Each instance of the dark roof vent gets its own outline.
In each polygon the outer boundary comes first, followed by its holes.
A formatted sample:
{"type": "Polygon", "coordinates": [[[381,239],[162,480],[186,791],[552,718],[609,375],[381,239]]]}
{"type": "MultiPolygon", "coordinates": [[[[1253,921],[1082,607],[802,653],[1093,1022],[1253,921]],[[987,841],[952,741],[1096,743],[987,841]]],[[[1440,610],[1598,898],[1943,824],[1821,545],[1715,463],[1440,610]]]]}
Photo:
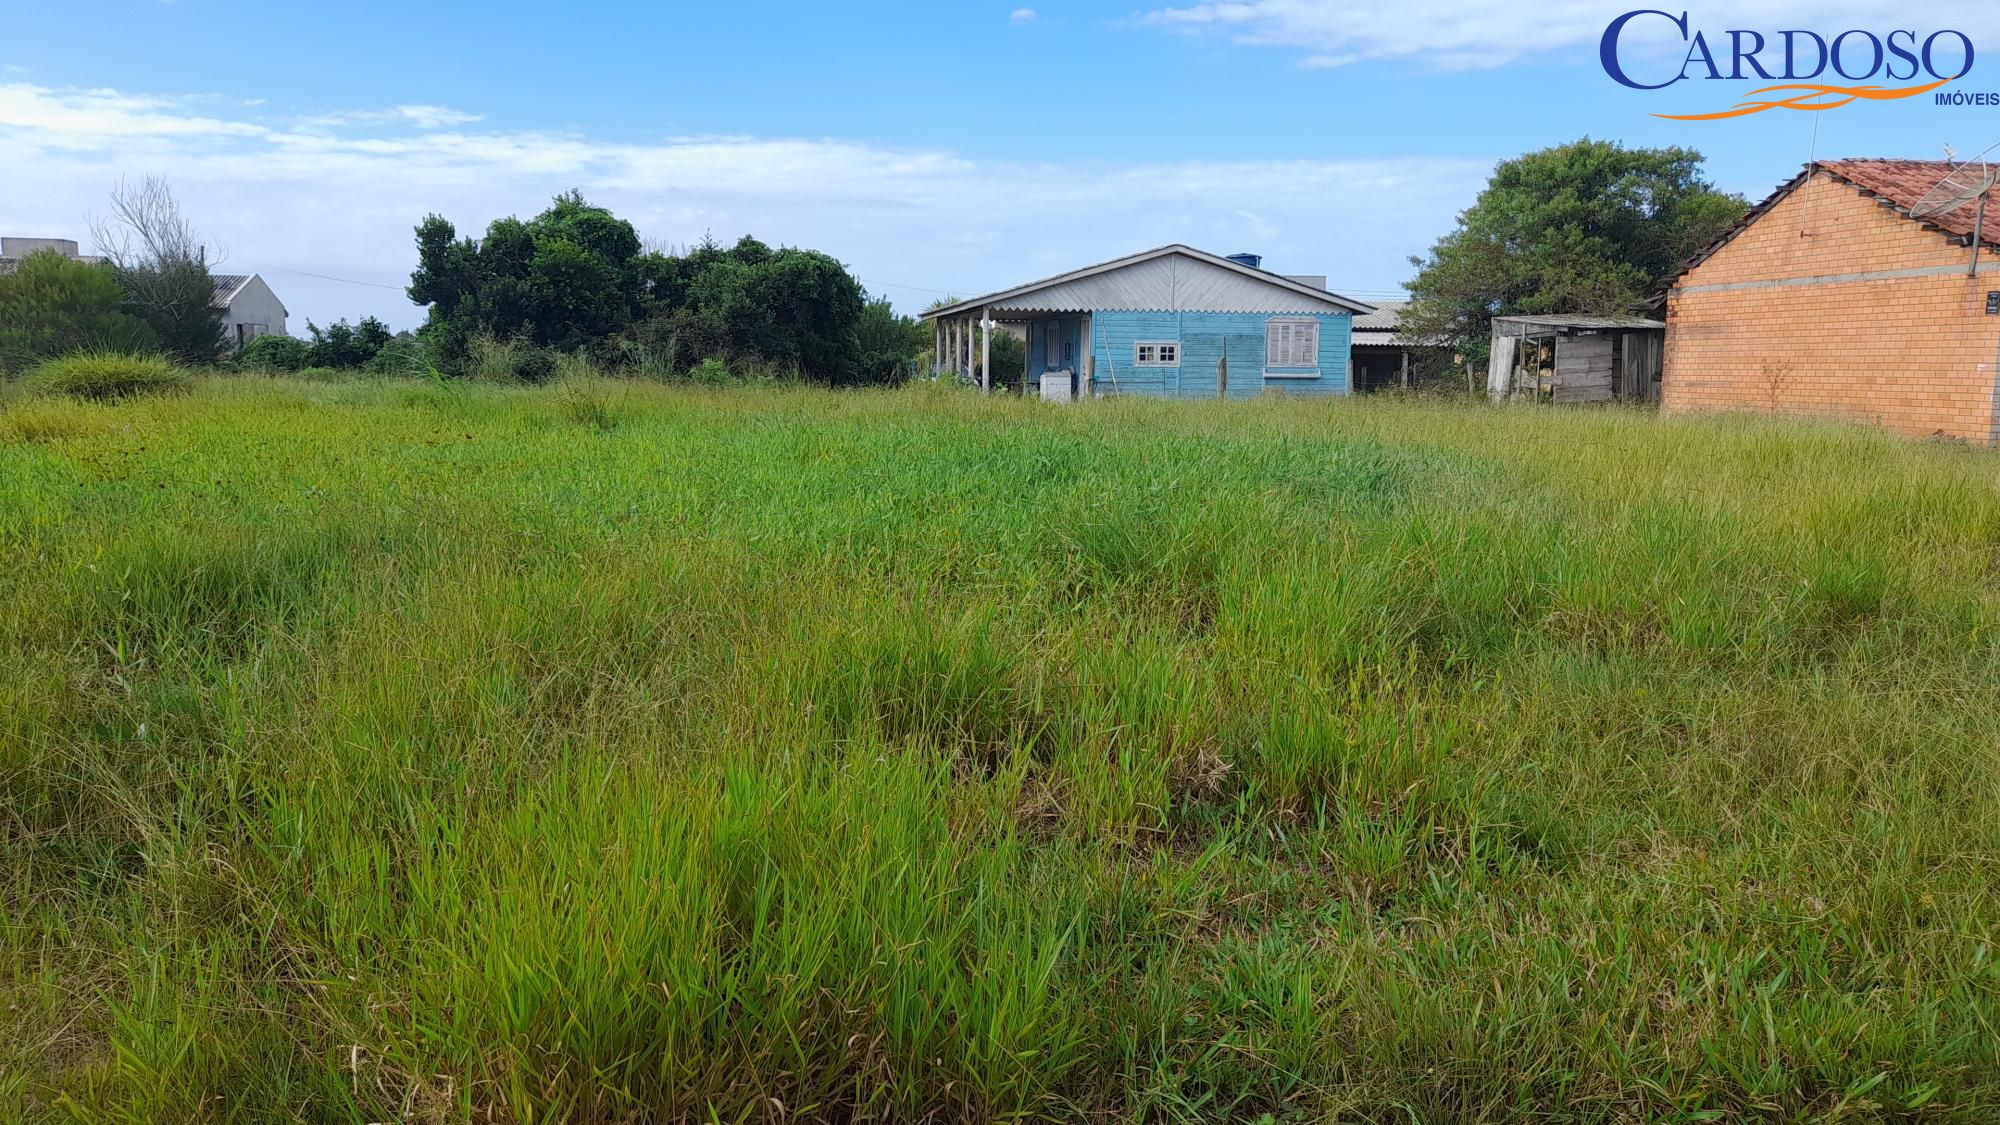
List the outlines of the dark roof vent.
{"type": "Polygon", "coordinates": [[[1247,267],[1255,269],[1261,269],[1262,256],[1254,253],[1240,252],[1224,256],[1228,260],[1247,267]]]}

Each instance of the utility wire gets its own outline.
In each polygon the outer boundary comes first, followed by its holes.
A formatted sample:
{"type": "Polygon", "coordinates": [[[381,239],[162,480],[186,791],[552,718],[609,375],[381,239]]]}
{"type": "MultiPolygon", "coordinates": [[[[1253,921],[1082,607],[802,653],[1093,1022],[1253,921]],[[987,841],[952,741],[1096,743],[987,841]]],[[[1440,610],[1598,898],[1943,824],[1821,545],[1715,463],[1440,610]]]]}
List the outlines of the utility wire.
{"type": "Polygon", "coordinates": [[[331,276],[268,263],[264,263],[231,254],[224,262],[233,260],[267,269],[341,283],[385,289],[401,292],[405,290],[404,286],[365,281],[331,276]]]}
{"type": "MultiPolygon", "coordinates": [[[[404,286],[338,277],[254,260],[231,254],[225,261],[239,261],[261,268],[334,282],[404,292],[404,286]]],[[[866,286],[894,288],[945,296],[956,295],[959,291],[856,278],[866,286]]],[[[1347,295],[1393,299],[1404,298],[1405,292],[1397,290],[1379,290],[1329,286],[1330,291],[1347,295]]]]}

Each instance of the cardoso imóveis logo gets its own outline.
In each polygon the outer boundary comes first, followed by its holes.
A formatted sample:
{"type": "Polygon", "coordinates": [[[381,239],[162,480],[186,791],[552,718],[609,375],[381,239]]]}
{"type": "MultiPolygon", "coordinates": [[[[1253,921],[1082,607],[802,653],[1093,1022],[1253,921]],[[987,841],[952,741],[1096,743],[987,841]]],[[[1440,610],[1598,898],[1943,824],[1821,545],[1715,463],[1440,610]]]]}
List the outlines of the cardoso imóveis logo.
{"type": "Polygon", "coordinates": [[[1627,12],[1610,22],[1600,43],[1600,59],[1607,74],[1616,82],[1635,90],[1656,91],[1687,81],[1769,83],[1744,92],[1733,106],[1715,112],[1653,115],[1674,120],[1720,120],[1780,109],[1817,111],[1838,108],[1860,100],[1883,101],[1919,96],[1939,89],[1971,72],[1976,52],[1971,38],[1958,30],[1873,29],[1857,28],[1827,33],[1802,28],[1766,33],[1741,28],[1710,32],[1692,26],[1688,15],[1648,9],[1627,12]],[[1677,66],[1671,55],[1633,49],[1626,41],[1637,34],[1655,39],[1664,32],[1686,48],[1677,66]]]}

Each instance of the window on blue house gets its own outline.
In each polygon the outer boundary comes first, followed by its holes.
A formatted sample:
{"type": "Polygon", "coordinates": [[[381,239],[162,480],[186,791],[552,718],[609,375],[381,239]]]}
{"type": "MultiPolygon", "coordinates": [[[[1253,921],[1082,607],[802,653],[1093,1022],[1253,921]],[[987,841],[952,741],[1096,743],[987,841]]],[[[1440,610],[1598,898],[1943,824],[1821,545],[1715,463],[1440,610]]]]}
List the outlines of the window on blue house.
{"type": "Polygon", "coordinates": [[[1267,321],[1265,367],[1270,368],[1316,368],[1318,364],[1319,326],[1318,319],[1282,319],[1274,318],[1267,321]]]}
{"type": "Polygon", "coordinates": [[[1134,344],[1134,367],[1176,367],[1180,365],[1178,341],[1141,341],[1134,344]]]}

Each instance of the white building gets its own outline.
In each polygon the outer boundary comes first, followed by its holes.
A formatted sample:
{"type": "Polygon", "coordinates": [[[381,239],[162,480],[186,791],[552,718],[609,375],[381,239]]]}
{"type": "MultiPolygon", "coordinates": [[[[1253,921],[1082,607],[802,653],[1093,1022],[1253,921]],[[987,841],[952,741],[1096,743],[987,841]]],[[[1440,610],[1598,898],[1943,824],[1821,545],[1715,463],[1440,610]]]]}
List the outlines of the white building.
{"type": "MultiPolygon", "coordinates": [[[[223,311],[223,322],[232,348],[239,348],[250,340],[263,335],[286,334],[287,310],[269,286],[256,274],[214,274],[213,307],[223,311]]],[[[96,263],[106,261],[103,257],[82,255],[75,240],[47,238],[0,237],[0,275],[12,274],[28,254],[52,249],[74,260],[96,263]]]]}
{"type": "Polygon", "coordinates": [[[224,322],[233,348],[240,348],[249,341],[263,335],[286,335],[287,311],[270,287],[257,274],[241,275],[215,274],[213,278],[215,285],[214,306],[224,310],[224,322]]]}

